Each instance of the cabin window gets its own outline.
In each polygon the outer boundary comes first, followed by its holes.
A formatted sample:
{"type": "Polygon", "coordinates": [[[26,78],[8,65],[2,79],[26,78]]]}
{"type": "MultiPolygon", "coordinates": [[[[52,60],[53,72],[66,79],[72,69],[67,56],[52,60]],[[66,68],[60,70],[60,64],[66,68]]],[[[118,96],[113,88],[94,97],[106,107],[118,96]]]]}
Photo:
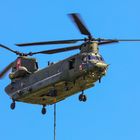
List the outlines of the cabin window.
{"type": "Polygon", "coordinates": [[[38,67],[38,64],[39,63],[35,62],[35,68],[36,70],[40,67],[38,67]]]}
{"type": "Polygon", "coordinates": [[[74,58],[70,60],[69,63],[69,69],[73,69],[75,64],[75,59],[74,58]]]}
{"type": "Polygon", "coordinates": [[[87,62],[88,59],[87,56],[83,56],[82,59],[83,62],[87,62]]]}

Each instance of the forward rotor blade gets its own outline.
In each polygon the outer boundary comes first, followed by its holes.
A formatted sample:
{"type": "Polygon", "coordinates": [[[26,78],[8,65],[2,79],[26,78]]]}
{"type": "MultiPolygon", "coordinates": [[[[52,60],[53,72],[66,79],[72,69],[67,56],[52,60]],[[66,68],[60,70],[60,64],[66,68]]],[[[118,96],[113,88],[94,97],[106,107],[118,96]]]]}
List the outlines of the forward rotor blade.
{"type": "Polygon", "coordinates": [[[38,52],[34,52],[30,54],[32,55],[37,54],[53,54],[63,52],[69,51],[73,50],[80,49],[81,46],[72,46],[74,47],[69,47],[56,49],[43,51],[38,52]]]}
{"type": "Polygon", "coordinates": [[[115,43],[119,43],[119,41],[115,40],[111,40],[113,41],[106,41],[98,42],[98,45],[102,45],[115,43]]]}
{"type": "Polygon", "coordinates": [[[88,35],[90,37],[91,37],[91,33],[89,31],[80,17],[80,15],[78,14],[73,13],[68,15],[70,16],[70,17],[75,24],[78,28],[81,33],[81,34],[88,35]]]}
{"type": "Polygon", "coordinates": [[[10,69],[13,65],[14,63],[14,61],[10,63],[4,70],[0,72],[0,79],[3,78],[3,77],[10,69]]]}
{"type": "Polygon", "coordinates": [[[113,39],[117,41],[128,42],[132,42],[130,41],[135,42],[139,42],[140,40],[140,39],[113,39]]]}
{"type": "Polygon", "coordinates": [[[119,42],[139,42],[140,40],[140,39],[108,39],[96,38],[98,39],[93,39],[93,41],[100,41],[98,42],[103,41],[111,41],[116,42],[114,41],[119,42]]]}
{"type": "Polygon", "coordinates": [[[80,40],[75,40],[77,39],[73,40],[63,40],[53,41],[39,42],[26,43],[16,44],[18,46],[22,47],[23,46],[27,46],[40,45],[45,45],[58,44],[70,44],[75,43],[80,40]]]}

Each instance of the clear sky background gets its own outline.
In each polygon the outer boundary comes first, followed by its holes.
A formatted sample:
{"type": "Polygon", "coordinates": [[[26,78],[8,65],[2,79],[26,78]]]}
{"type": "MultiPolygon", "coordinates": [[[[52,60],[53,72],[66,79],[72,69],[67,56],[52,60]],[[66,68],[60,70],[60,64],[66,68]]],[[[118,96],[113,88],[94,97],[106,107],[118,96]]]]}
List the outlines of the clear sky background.
{"type": "MultiPolygon", "coordinates": [[[[71,97],[57,104],[57,140],[106,140],[140,140],[140,43],[132,43],[124,42],[116,44],[102,46],[100,50],[106,61],[110,66],[107,75],[102,80],[101,84],[97,83],[95,87],[87,90],[85,92],[88,97],[88,101],[85,103],[78,102],[78,94],[71,97]]],[[[90,30],[94,37],[126,39],[133,38],[140,38],[140,0],[119,0],[115,1],[111,0],[77,0],[73,1],[61,0],[0,0],[0,43],[8,46],[14,49],[25,52],[69,46],[70,45],[61,45],[43,46],[24,48],[19,48],[14,45],[16,43],[39,41],[44,41],[64,39],[70,39],[83,38],[83,37],[76,28],[67,16],[67,14],[73,12],[80,13],[86,24],[90,30]]],[[[0,140],[40,140],[53,140],[53,106],[47,106],[47,115],[43,116],[40,112],[42,107],[38,105],[33,105],[22,103],[17,103],[16,109],[14,111],[10,110],[11,99],[4,93],[4,88],[10,81],[7,74],[4,79],[0,81],[0,140]]],[[[52,55],[39,55],[35,56],[39,63],[40,68],[46,67],[48,59],[49,60],[56,62],[78,52],[79,51],[71,51],[71,52],[52,55]]],[[[9,51],[0,48],[0,69],[2,69],[9,63],[17,57],[9,51]]]]}

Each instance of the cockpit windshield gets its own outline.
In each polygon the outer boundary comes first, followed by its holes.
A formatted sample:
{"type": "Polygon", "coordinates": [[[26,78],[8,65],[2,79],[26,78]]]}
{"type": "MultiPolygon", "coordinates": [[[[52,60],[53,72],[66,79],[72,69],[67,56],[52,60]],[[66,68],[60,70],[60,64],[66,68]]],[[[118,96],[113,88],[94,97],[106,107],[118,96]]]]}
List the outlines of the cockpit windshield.
{"type": "Polygon", "coordinates": [[[88,59],[90,60],[103,61],[105,60],[101,57],[103,56],[92,55],[88,55],[88,59]]]}

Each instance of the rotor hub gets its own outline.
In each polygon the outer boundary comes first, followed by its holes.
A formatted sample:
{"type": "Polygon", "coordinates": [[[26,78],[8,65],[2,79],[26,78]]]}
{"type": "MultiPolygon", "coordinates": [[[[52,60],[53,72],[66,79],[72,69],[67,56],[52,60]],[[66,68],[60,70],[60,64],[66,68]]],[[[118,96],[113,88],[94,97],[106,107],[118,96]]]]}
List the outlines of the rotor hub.
{"type": "Polygon", "coordinates": [[[91,41],[87,43],[84,43],[81,47],[81,53],[87,52],[86,53],[88,52],[89,54],[91,52],[97,54],[99,50],[98,46],[98,42],[94,42],[93,40],[93,42],[91,41]]]}

